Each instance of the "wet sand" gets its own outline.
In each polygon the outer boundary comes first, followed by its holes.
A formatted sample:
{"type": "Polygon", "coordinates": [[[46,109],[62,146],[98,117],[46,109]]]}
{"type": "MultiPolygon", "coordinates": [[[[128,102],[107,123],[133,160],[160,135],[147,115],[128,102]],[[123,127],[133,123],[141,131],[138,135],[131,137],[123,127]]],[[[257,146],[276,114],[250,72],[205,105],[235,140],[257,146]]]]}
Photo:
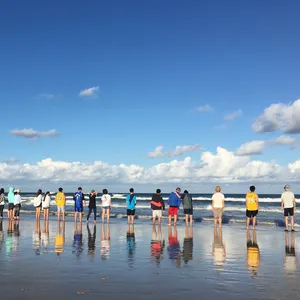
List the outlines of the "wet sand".
{"type": "Polygon", "coordinates": [[[84,223],[77,226],[70,220],[59,225],[54,217],[47,223],[36,223],[32,216],[24,216],[19,223],[9,223],[4,219],[0,224],[0,270],[1,300],[18,299],[72,299],[80,297],[87,299],[103,297],[107,299],[181,299],[185,297],[208,299],[219,297],[223,299],[282,299],[300,298],[299,274],[297,255],[300,244],[300,232],[286,234],[283,229],[273,226],[258,227],[255,231],[246,231],[243,225],[224,225],[222,230],[214,230],[211,224],[195,223],[192,229],[181,223],[176,228],[163,225],[154,227],[147,222],[137,221],[134,227],[128,226],[125,220],[112,220],[110,225],[84,223]]]}

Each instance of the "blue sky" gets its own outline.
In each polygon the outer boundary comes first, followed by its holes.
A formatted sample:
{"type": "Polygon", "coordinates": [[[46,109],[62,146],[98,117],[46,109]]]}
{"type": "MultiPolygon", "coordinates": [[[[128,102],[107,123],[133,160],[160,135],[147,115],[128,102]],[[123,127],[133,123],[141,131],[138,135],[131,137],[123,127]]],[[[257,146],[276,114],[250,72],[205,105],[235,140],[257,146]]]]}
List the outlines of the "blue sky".
{"type": "MultiPolygon", "coordinates": [[[[270,141],[287,134],[295,140],[295,145],[269,146],[264,149],[263,154],[246,156],[249,161],[275,162],[283,168],[300,160],[297,145],[300,131],[297,126],[292,134],[279,125],[271,132],[255,132],[252,126],[265,109],[276,103],[287,106],[287,117],[291,111],[298,116],[298,105],[292,105],[299,98],[300,58],[299,15],[300,5],[298,1],[255,1],[108,1],[23,1],[5,2],[0,13],[1,38],[0,77],[2,113],[0,132],[2,143],[0,158],[3,162],[10,158],[19,160],[5,165],[6,172],[0,179],[13,185],[19,174],[25,175],[24,164],[29,164],[31,178],[25,176],[27,187],[39,185],[39,179],[33,177],[39,162],[49,157],[54,161],[79,162],[85,166],[99,160],[110,165],[137,165],[147,170],[162,163],[169,164],[175,159],[182,162],[188,155],[196,165],[206,164],[202,157],[203,151],[216,155],[217,146],[234,153],[242,144],[256,140],[270,141]],[[164,146],[164,151],[171,151],[182,145],[200,145],[205,150],[188,152],[180,156],[170,154],[162,157],[150,158],[146,156],[158,146],[164,146]],[[54,129],[59,135],[30,139],[14,135],[11,131],[25,129],[44,132],[54,129]],[[80,92],[97,86],[96,94],[80,96],[80,92]],[[224,121],[225,116],[231,115],[239,111],[231,121],[224,121]],[[212,108],[202,112],[196,109],[205,106],[212,108]]],[[[52,170],[44,180],[54,185],[63,178],[57,175],[59,167],[50,165],[46,171],[52,170]]],[[[300,180],[300,167],[296,162],[292,177],[283,175],[287,171],[282,169],[277,183],[286,180],[300,180]]],[[[162,186],[184,179],[184,174],[174,179],[173,174],[185,172],[186,166],[161,179],[162,186]]],[[[158,182],[143,173],[142,182],[129,176],[128,181],[137,184],[158,182]]],[[[219,171],[219,177],[222,182],[234,183],[236,176],[219,171]]],[[[114,187],[126,183],[126,177],[114,179],[114,187]]],[[[197,180],[188,180],[186,175],[186,184],[192,184],[197,191],[197,180]]],[[[273,173],[268,173],[268,177],[276,187],[273,173]]],[[[85,179],[97,182],[101,175],[85,179]]],[[[241,168],[250,168],[243,160],[241,168]]],[[[108,179],[102,182],[112,184],[108,179]]],[[[62,181],[69,182],[68,176],[62,181]]],[[[114,172],[110,169],[103,172],[114,172]]]]}

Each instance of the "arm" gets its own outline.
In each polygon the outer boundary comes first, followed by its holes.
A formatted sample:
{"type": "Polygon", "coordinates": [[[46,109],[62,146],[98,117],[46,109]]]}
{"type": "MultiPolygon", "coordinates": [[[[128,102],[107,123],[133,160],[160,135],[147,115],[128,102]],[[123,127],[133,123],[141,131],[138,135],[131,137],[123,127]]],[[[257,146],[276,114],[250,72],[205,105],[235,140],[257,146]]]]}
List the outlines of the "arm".
{"type": "Polygon", "coordinates": [[[294,206],[294,211],[296,211],[296,201],[294,196],[293,200],[294,206]]]}
{"type": "Polygon", "coordinates": [[[224,212],[225,206],[225,199],[223,197],[222,204],[222,209],[224,212]]]}
{"type": "Polygon", "coordinates": [[[282,212],[284,209],[284,203],[282,197],[281,199],[281,206],[282,212]]]}

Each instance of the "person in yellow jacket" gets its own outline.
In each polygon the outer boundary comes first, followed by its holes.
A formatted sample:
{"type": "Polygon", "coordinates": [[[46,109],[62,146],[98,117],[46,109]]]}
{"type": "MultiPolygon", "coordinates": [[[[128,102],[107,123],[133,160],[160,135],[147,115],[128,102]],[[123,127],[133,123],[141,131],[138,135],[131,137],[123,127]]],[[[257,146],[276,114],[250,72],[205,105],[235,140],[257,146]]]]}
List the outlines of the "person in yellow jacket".
{"type": "Polygon", "coordinates": [[[253,229],[255,229],[256,221],[256,217],[258,213],[259,206],[258,201],[258,196],[255,192],[255,186],[250,186],[250,191],[246,196],[246,215],[247,219],[246,222],[246,226],[247,230],[249,228],[251,217],[252,219],[252,223],[253,229]]]}
{"type": "Polygon", "coordinates": [[[59,188],[58,193],[56,195],[55,199],[57,206],[57,210],[58,222],[60,222],[60,214],[62,214],[62,218],[64,223],[65,221],[65,211],[66,199],[65,195],[63,191],[63,188],[59,188]]]}

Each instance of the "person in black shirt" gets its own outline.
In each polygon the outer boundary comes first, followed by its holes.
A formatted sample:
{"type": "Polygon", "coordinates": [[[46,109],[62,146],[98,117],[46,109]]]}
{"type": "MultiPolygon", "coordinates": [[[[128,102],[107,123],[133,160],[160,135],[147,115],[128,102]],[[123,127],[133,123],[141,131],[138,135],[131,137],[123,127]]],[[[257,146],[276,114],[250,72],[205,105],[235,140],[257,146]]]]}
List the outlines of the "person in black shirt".
{"type": "Polygon", "coordinates": [[[89,218],[93,210],[94,216],[94,222],[96,225],[96,212],[97,214],[96,205],[96,200],[97,192],[94,190],[93,189],[89,195],[89,206],[88,204],[89,211],[87,217],[87,222],[89,222],[89,218]]]}
{"type": "Polygon", "coordinates": [[[158,218],[158,223],[160,226],[161,222],[162,214],[162,210],[165,210],[165,206],[163,198],[161,196],[161,190],[159,189],[157,189],[155,194],[152,197],[151,203],[152,215],[152,224],[154,225],[156,221],[156,218],[158,218]]]}

